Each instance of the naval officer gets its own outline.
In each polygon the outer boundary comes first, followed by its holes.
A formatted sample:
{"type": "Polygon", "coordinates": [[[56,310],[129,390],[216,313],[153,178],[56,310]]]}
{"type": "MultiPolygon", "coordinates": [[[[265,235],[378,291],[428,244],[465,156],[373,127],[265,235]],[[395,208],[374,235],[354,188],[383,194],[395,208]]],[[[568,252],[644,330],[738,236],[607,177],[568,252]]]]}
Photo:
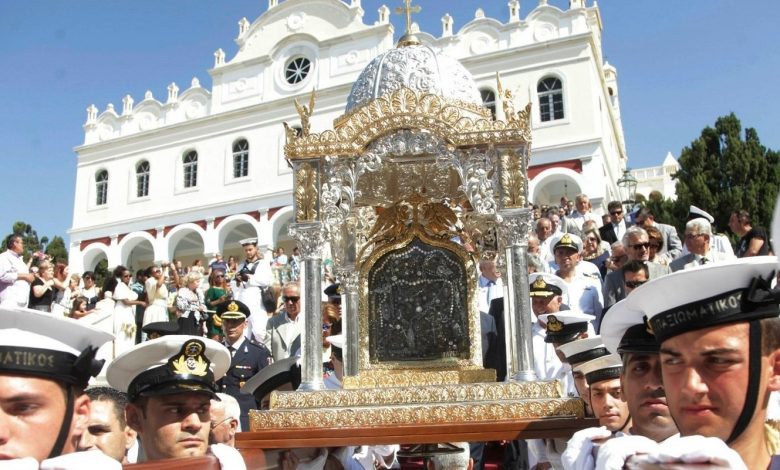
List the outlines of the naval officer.
{"type": "Polygon", "coordinates": [[[248,323],[247,319],[251,314],[250,309],[242,302],[234,300],[220,305],[217,312],[222,320],[222,327],[225,337],[225,345],[232,355],[229,369],[224,377],[218,381],[220,391],[233,397],[238,401],[241,411],[240,415],[241,429],[249,431],[249,422],[248,415],[249,409],[257,409],[257,403],[251,394],[244,394],[239,391],[250,378],[272,362],[271,354],[264,345],[255,343],[244,336],[244,331],[248,323]]]}

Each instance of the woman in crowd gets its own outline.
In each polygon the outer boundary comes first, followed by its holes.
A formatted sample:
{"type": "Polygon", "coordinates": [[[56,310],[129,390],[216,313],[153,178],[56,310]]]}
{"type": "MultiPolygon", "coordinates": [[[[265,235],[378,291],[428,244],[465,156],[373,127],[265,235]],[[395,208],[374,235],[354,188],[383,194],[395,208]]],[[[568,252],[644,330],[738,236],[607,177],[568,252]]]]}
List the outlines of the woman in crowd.
{"type": "Polygon", "coordinates": [[[54,278],[55,296],[51,312],[58,316],[64,316],[71,302],[70,279],[69,280],[68,266],[63,263],[56,263],[54,270],[54,278]]]}
{"type": "Polygon", "coordinates": [[[82,276],[83,283],[83,287],[80,294],[87,298],[87,303],[86,310],[89,311],[95,308],[100,296],[100,289],[96,285],[94,272],[90,271],[85,271],[82,276]]]}
{"type": "MultiPolygon", "coordinates": [[[[153,266],[148,269],[148,278],[145,285],[147,294],[147,299],[148,305],[144,312],[142,324],[144,326],[150,323],[161,322],[166,322],[170,320],[168,312],[168,290],[163,272],[163,268],[167,263],[162,266],[153,266]]],[[[175,270],[170,271],[175,272],[175,270]]]]}
{"type": "Polygon", "coordinates": [[[584,232],[582,237],[583,245],[583,249],[582,256],[583,260],[587,261],[595,265],[600,271],[602,278],[606,277],[607,271],[606,263],[610,255],[608,251],[604,250],[601,244],[601,238],[597,229],[589,229],[584,232]]]}
{"type": "Polygon", "coordinates": [[[205,273],[205,269],[202,263],[202,259],[195,259],[192,264],[189,271],[191,273],[196,273],[201,274],[202,277],[205,273]]]}
{"type": "Polygon", "coordinates": [[[46,260],[40,262],[37,273],[35,273],[35,280],[31,283],[30,295],[28,304],[29,308],[40,311],[47,312],[51,312],[51,306],[55,298],[54,275],[54,267],[46,260]]]}
{"type": "Polygon", "coordinates": [[[133,291],[129,286],[132,278],[132,274],[129,269],[121,265],[113,270],[113,276],[115,281],[113,291],[113,298],[115,302],[113,327],[115,338],[115,347],[114,352],[115,356],[131,348],[135,345],[135,335],[136,331],[135,316],[135,305],[146,305],[143,301],[138,300],[138,294],[133,291]]]}
{"type": "Polygon", "coordinates": [[[205,294],[205,302],[206,306],[210,312],[207,321],[207,336],[218,341],[222,340],[221,322],[214,312],[219,308],[219,306],[231,301],[233,297],[232,291],[229,284],[226,280],[225,272],[219,269],[214,269],[208,279],[209,287],[205,294]]]}
{"type": "Polygon", "coordinates": [[[226,278],[227,282],[232,281],[237,271],[237,262],[235,257],[231,255],[228,258],[227,265],[226,278]]]}
{"type": "Polygon", "coordinates": [[[338,307],[334,304],[328,303],[323,303],[322,306],[322,359],[325,364],[326,370],[326,374],[333,368],[330,364],[331,351],[330,342],[326,339],[333,334],[339,334],[333,332],[333,326],[340,318],[338,307]]]}
{"type": "Polygon", "coordinates": [[[664,243],[664,236],[656,227],[651,226],[644,229],[648,232],[649,252],[649,261],[650,261],[662,264],[668,264],[668,261],[665,257],[657,256],[659,252],[663,249],[664,243]]]}
{"type": "Polygon", "coordinates": [[[203,329],[202,325],[205,318],[205,313],[206,307],[204,302],[202,293],[198,289],[202,276],[196,273],[189,273],[183,280],[183,287],[178,290],[175,302],[179,326],[179,334],[203,336],[203,329]]]}

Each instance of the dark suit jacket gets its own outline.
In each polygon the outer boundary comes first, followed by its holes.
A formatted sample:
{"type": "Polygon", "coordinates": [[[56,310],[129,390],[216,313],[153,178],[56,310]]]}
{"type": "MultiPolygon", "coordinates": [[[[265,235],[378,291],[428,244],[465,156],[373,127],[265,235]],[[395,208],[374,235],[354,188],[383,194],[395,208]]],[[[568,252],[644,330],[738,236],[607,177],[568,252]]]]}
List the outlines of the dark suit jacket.
{"type": "Polygon", "coordinates": [[[488,349],[483,362],[484,367],[495,369],[497,374],[497,381],[501,382],[505,380],[507,372],[507,362],[505,332],[504,315],[504,298],[497,298],[492,300],[490,306],[488,314],[494,319],[495,323],[496,335],[495,339],[488,349]]]}
{"type": "Polygon", "coordinates": [[[249,431],[248,410],[258,408],[253,394],[241,394],[240,387],[263,368],[271,363],[271,354],[265,346],[244,339],[243,343],[233,355],[230,366],[226,374],[217,384],[220,391],[234,397],[238,402],[241,409],[241,430],[249,431]]]}
{"type": "Polygon", "coordinates": [[[618,241],[617,236],[614,231],[614,227],[611,222],[599,228],[599,233],[602,240],[608,242],[610,245],[615,242],[618,241]]]}

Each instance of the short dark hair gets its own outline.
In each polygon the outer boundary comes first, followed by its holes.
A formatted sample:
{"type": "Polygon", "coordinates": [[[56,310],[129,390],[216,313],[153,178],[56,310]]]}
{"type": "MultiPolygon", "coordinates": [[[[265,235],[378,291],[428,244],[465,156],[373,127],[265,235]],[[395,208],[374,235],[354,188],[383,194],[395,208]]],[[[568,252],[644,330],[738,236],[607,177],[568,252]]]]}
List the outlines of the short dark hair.
{"type": "Polygon", "coordinates": [[[646,217],[653,217],[654,219],[654,215],[652,211],[649,207],[645,206],[644,205],[637,213],[635,217],[641,216],[646,217]]]}
{"type": "Polygon", "coordinates": [[[149,277],[149,276],[146,269],[138,269],[136,273],[136,278],[140,276],[142,276],[149,277]]]}
{"type": "Polygon", "coordinates": [[[619,201],[612,201],[608,203],[607,207],[609,212],[610,212],[616,209],[622,209],[622,203],[619,201]]]}
{"type": "Polygon", "coordinates": [[[5,243],[6,249],[11,249],[16,240],[24,238],[21,235],[17,234],[11,234],[6,238],[6,242],[5,243]]]}
{"type": "Polygon", "coordinates": [[[86,393],[92,401],[107,401],[112,403],[113,405],[116,416],[121,428],[126,427],[125,409],[128,403],[128,397],[125,393],[110,387],[100,386],[87,388],[86,393]]]}
{"type": "Polygon", "coordinates": [[[623,275],[627,272],[633,273],[644,272],[647,279],[649,279],[649,271],[646,263],[642,261],[638,260],[631,260],[622,266],[621,270],[623,275]]]}
{"type": "Polygon", "coordinates": [[[762,334],[762,356],[765,356],[780,348],[780,317],[776,317],[772,318],[768,318],[761,320],[762,334]]]}
{"type": "Polygon", "coordinates": [[[84,271],[84,273],[82,275],[82,279],[89,278],[93,280],[95,280],[95,275],[93,271],[84,271]]]}

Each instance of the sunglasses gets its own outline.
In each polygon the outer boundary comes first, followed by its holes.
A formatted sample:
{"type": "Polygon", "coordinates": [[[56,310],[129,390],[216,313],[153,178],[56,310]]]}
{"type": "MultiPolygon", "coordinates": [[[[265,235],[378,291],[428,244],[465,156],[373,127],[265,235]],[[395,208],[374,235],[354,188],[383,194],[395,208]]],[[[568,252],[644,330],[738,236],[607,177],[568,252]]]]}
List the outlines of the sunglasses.
{"type": "Polygon", "coordinates": [[[287,303],[287,302],[296,303],[300,300],[300,296],[284,296],[282,297],[284,302],[287,303]]]}
{"type": "Polygon", "coordinates": [[[625,281],[625,285],[630,288],[636,288],[642,285],[648,281],[625,281]]]}
{"type": "Polygon", "coordinates": [[[611,212],[609,213],[613,216],[617,216],[622,215],[623,212],[621,211],[613,211],[615,212],[611,212]]]}
{"type": "Polygon", "coordinates": [[[636,250],[641,249],[648,249],[650,245],[649,242],[644,242],[646,243],[639,243],[630,245],[631,247],[632,248],[636,250]]]}

